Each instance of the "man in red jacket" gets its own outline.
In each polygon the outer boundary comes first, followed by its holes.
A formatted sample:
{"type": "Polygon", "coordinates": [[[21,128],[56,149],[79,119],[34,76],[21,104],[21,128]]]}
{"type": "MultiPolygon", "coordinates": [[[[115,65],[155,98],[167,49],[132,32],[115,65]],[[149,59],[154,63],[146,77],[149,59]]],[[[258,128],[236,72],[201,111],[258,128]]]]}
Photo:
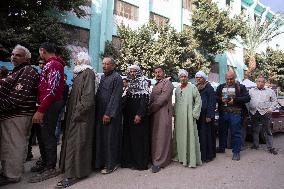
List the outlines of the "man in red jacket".
{"type": "Polygon", "coordinates": [[[42,165],[42,170],[37,170],[41,173],[30,178],[29,182],[40,182],[47,179],[54,177],[58,175],[58,171],[56,171],[57,151],[57,146],[55,132],[57,120],[63,105],[64,76],[64,66],[65,64],[63,60],[55,55],[56,48],[55,48],[54,44],[48,43],[46,42],[41,45],[39,49],[40,56],[46,63],[41,72],[40,77],[40,81],[38,89],[38,102],[39,106],[37,110],[32,119],[33,123],[41,123],[41,135],[43,144],[42,165]]]}

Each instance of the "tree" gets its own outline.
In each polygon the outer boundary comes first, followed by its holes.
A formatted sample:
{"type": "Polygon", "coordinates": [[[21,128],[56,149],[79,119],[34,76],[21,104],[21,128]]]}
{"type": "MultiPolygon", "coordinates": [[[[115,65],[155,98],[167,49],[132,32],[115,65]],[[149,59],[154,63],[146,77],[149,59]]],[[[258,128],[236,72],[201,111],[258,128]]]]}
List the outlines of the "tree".
{"type": "Polygon", "coordinates": [[[197,40],[203,53],[214,58],[214,56],[227,50],[229,45],[234,38],[235,40],[237,36],[244,36],[246,29],[244,22],[241,16],[235,16],[230,18],[228,11],[224,10],[223,11],[218,8],[217,4],[207,0],[195,0],[193,3],[195,7],[193,12],[192,21],[192,25],[194,33],[194,36],[197,40]]]}
{"type": "MultiPolygon", "coordinates": [[[[130,64],[138,64],[148,77],[152,77],[153,69],[154,65],[162,65],[165,67],[167,74],[176,78],[178,69],[183,68],[188,70],[192,77],[200,68],[208,72],[210,64],[196,49],[198,45],[193,37],[193,33],[191,29],[187,29],[179,33],[172,27],[167,24],[160,27],[158,27],[155,23],[151,22],[142,26],[135,31],[124,25],[119,26],[118,31],[118,36],[121,42],[120,48],[117,53],[114,53],[117,57],[119,68],[123,74],[126,74],[127,68],[130,64]]],[[[114,48],[110,46],[106,46],[105,54],[112,54],[114,48]]]]}
{"type": "MultiPolygon", "coordinates": [[[[40,44],[46,41],[55,43],[59,47],[58,52],[65,60],[69,60],[69,51],[65,48],[67,41],[67,37],[65,33],[62,25],[57,18],[50,14],[50,10],[65,11],[74,11],[79,17],[85,14],[83,10],[80,9],[80,5],[84,4],[86,0],[48,0],[44,1],[32,0],[12,0],[10,1],[0,1],[0,43],[3,47],[2,51],[11,51],[16,44],[21,44],[27,47],[31,51],[32,55],[32,63],[34,63],[38,56],[38,48],[40,44]]],[[[4,56],[0,56],[0,60],[6,59],[8,58],[4,56]]]]}
{"type": "Polygon", "coordinates": [[[244,37],[243,38],[243,44],[246,49],[246,61],[248,65],[248,72],[253,73],[256,68],[257,64],[256,59],[256,52],[259,47],[263,44],[269,42],[275,37],[283,33],[284,33],[284,17],[278,14],[275,14],[272,19],[266,18],[266,15],[263,15],[262,19],[257,19],[256,21],[252,18],[248,17],[248,20],[249,19],[247,23],[248,27],[248,31],[244,37]]]}
{"type": "Polygon", "coordinates": [[[255,78],[258,75],[262,75],[275,81],[279,83],[283,81],[284,79],[284,52],[280,50],[274,50],[270,48],[269,47],[266,51],[266,53],[261,53],[263,54],[256,55],[256,59],[257,65],[254,74],[255,78]]]}

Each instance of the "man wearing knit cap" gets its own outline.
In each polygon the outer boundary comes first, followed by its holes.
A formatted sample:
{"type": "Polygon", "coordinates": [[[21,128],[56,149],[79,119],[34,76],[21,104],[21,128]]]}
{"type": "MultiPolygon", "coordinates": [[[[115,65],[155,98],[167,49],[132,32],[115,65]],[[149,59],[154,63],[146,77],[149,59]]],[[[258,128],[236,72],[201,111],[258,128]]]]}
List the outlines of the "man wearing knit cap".
{"type": "Polygon", "coordinates": [[[181,163],[185,166],[191,167],[195,167],[202,164],[201,159],[199,140],[196,122],[199,118],[201,107],[201,99],[198,91],[196,87],[192,84],[188,84],[188,75],[187,71],[182,69],[183,70],[179,70],[179,77],[181,85],[176,89],[175,94],[175,104],[174,108],[175,114],[175,119],[174,142],[174,148],[173,155],[174,155],[173,159],[181,163]]]}

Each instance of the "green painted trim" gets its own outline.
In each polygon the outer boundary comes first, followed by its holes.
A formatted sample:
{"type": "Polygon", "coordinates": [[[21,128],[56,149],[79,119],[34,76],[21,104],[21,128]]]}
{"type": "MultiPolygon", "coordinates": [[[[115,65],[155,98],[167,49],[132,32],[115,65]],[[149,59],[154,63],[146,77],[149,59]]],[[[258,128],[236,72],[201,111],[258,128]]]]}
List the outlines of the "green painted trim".
{"type": "Polygon", "coordinates": [[[90,29],[90,20],[82,19],[79,18],[79,17],[71,15],[64,14],[60,16],[59,17],[60,21],[63,23],[71,25],[82,28],[86,29],[90,29]]]}
{"type": "Polygon", "coordinates": [[[91,56],[92,60],[92,66],[97,70],[95,71],[100,72],[100,60],[101,62],[100,54],[100,50],[99,48],[100,44],[101,30],[102,10],[102,0],[93,0],[91,6],[91,16],[92,14],[91,21],[90,33],[89,44],[89,55],[91,56]]]}
{"type": "Polygon", "coordinates": [[[268,12],[266,16],[267,18],[272,19],[274,15],[275,14],[273,14],[270,12],[268,12]]]}
{"type": "Polygon", "coordinates": [[[258,14],[262,14],[265,10],[265,7],[263,7],[258,4],[255,9],[255,12],[260,13],[258,14]]]}
{"type": "Polygon", "coordinates": [[[242,3],[243,5],[243,3],[247,5],[248,5],[248,6],[253,4],[253,0],[242,0],[241,4],[242,3]]]}
{"type": "Polygon", "coordinates": [[[74,15],[70,15],[66,13],[57,11],[55,10],[50,10],[49,12],[50,14],[55,16],[56,17],[63,23],[78,27],[80,27],[86,29],[90,29],[90,20],[82,19],[74,15]]]}

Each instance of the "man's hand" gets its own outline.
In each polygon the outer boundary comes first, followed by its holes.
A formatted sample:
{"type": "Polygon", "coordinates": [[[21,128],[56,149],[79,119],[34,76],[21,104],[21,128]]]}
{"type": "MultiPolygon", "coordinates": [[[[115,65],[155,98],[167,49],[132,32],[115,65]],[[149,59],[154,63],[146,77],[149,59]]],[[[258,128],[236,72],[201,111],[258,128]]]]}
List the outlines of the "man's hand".
{"type": "Polygon", "coordinates": [[[141,117],[138,115],[136,115],[134,121],[135,124],[139,124],[141,121],[141,117]]]}
{"type": "Polygon", "coordinates": [[[103,118],[103,124],[106,125],[110,123],[111,117],[106,115],[104,115],[103,118]]]}
{"type": "Polygon", "coordinates": [[[267,113],[271,114],[273,112],[272,108],[268,108],[267,113]]]}
{"type": "Polygon", "coordinates": [[[228,101],[228,99],[222,97],[222,101],[223,103],[227,103],[228,101]]]}
{"type": "Polygon", "coordinates": [[[234,103],[233,97],[230,101],[228,101],[229,106],[230,105],[233,105],[234,103]]]}
{"type": "Polygon", "coordinates": [[[43,121],[44,113],[39,112],[37,111],[34,115],[32,119],[32,123],[42,123],[43,121]]]}
{"type": "Polygon", "coordinates": [[[212,121],[212,119],[207,117],[206,118],[205,122],[208,123],[212,121]]]}

